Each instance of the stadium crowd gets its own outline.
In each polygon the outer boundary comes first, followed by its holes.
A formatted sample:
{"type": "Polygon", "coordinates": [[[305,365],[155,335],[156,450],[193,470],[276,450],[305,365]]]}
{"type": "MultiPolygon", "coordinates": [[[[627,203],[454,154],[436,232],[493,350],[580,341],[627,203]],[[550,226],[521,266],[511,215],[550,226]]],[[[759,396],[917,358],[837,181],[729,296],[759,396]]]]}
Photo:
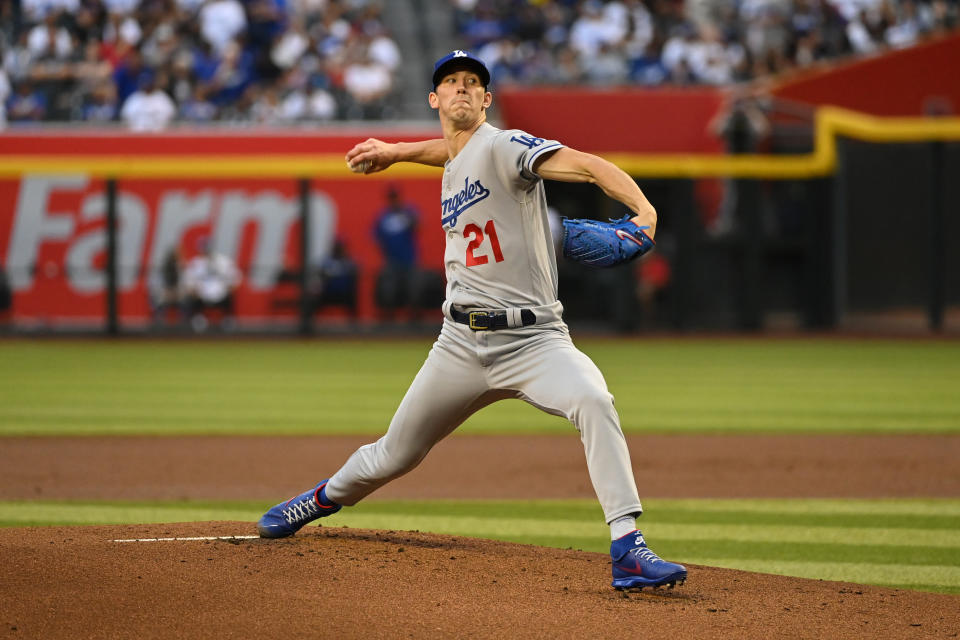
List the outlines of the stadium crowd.
{"type": "Polygon", "coordinates": [[[172,121],[201,122],[213,120],[273,124],[309,120],[352,119],[390,117],[393,106],[393,72],[400,63],[400,49],[388,34],[378,5],[368,0],[7,0],[0,5],[1,96],[7,122],[70,121],[103,122],[119,119],[138,131],[161,129],[172,121]]]}
{"type": "Polygon", "coordinates": [[[957,0],[608,0],[453,0],[457,34],[487,62],[499,83],[621,85],[699,84],[722,85],[754,79],[809,65],[820,60],[909,46],[932,33],[947,31],[957,25],[957,0]]]}
{"type": "MultiPolygon", "coordinates": [[[[212,121],[273,124],[340,119],[378,119],[398,115],[397,69],[401,62],[400,48],[386,29],[379,4],[371,0],[1,0],[0,5],[0,127],[9,122],[64,121],[106,122],[120,120],[135,130],[159,130],[174,121],[194,123],[212,121]]],[[[958,0],[463,0],[450,0],[455,18],[453,38],[488,62],[497,83],[618,85],[705,84],[719,85],[747,81],[832,58],[911,45],[927,35],[954,28],[958,19],[958,0]]]]}

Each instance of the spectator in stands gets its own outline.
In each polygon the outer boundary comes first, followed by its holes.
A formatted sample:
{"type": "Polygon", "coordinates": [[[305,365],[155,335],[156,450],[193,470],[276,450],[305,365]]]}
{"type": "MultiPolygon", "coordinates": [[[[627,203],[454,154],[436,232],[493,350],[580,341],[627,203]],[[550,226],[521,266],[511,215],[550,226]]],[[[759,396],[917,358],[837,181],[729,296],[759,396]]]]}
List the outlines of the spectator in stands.
{"type": "Polygon", "coordinates": [[[202,123],[213,121],[217,115],[217,106],[207,98],[209,91],[205,86],[198,85],[193,88],[193,93],[191,97],[181,103],[179,109],[179,118],[185,122],[202,123]]]}
{"type": "Polygon", "coordinates": [[[132,131],[142,132],[157,131],[165,129],[177,114],[176,106],[171,98],[159,87],[155,75],[151,74],[142,79],[141,88],[130,96],[121,108],[121,118],[132,131]]]}
{"type": "Polygon", "coordinates": [[[127,98],[139,89],[148,77],[152,77],[155,73],[143,64],[142,56],[139,49],[133,48],[128,51],[123,59],[114,70],[113,79],[115,84],[118,104],[122,106],[126,102],[127,98]]]}
{"type": "Polygon", "coordinates": [[[570,27],[569,44],[579,55],[583,64],[588,67],[594,63],[594,59],[607,49],[618,47],[626,36],[625,28],[626,22],[623,7],[618,1],[605,5],[597,0],[587,0],[580,5],[580,14],[570,27]]]}
{"type": "Polygon", "coordinates": [[[512,38],[506,38],[489,43],[481,49],[483,57],[487,62],[488,67],[500,86],[512,83],[522,83],[536,74],[530,67],[530,60],[526,59],[525,52],[519,49],[517,41],[512,38]]]}
{"type": "Polygon", "coordinates": [[[224,254],[215,252],[209,238],[204,238],[198,244],[200,253],[189,261],[183,273],[183,286],[186,307],[193,330],[197,332],[205,331],[210,323],[207,312],[212,311],[217,312],[223,327],[231,325],[235,309],[234,295],[242,280],[241,274],[233,260],[224,254]]]}
{"type": "Polygon", "coordinates": [[[693,77],[700,83],[714,85],[727,85],[742,77],[746,73],[747,59],[746,53],[739,43],[724,43],[720,31],[712,25],[707,24],[701,27],[699,40],[693,47],[687,60],[693,77]]]}
{"type": "Polygon", "coordinates": [[[116,118],[117,112],[116,90],[113,84],[109,82],[105,82],[98,85],[85,99],[81,109],[80,120],[96,123],[103,123],[112,121],[116,118]]]}
{"type": "Polygon", "coordinates": [[[48,13],[59,13],[65,10],[70,13],[75,13],[79,4],[79,0],[20,0],[21,11],[25,22],[31,24],[42,22],[48,13]]]}
{"type": "Polygon", "coordinates": [[[12,122],[39,122],[43,119],[47,109],[47,100],[43,93],[36,89],[30,81],[25,79],[20,81],[16,87],[14,95],[9,98],[6,103],[7,119],[12,122]]]}
{"type": "Polygon", "coordinates": [[[35,26],[30,30],[27,39],[27,46],[34,60],[47,60],[54,59],[65,60],[70,58],[73,52],[74,43],[69,32],[59,24],[60,13],[50,11],[46,15],[42,23],[35,26]]]}
{"type": "MultiPolygon", "coordinates": [[[[8,102],[16,99],[23,120],[102,119],[103,76],[112,72],[118,106],[137,90],[148,68],[169,79],[162,87],[174,101],[179,119],[196,122],[218,119],[247,122],[265,87],[275,87],[281,104],[281,120],[388,117],[396,108],[395,82],[401,64],[400,47],[387,33],[378,3],[365,0],[24,0],[0,3],[0,53],[10,86],[8,102]],[[324,87],[313,78],[318,74],[326,78],[324,87]]],[[[453,0],[458,41],[477,49],[500,83],[625,85],[692,84],[728,85],[843,56],[908,46],[957,26],[958,0],[457,0],[453,0]]]]}
{"type": "Polygon", "coordinates": [[[311,33],[316,42],[317,53],[324,59],[338,63],[342,61],[347,44],[354,32],[354,28],[344,16],[344,12],[331,6],[329,10],[324,12],[317,23],[312,26],[311,33]]]}
{"type": "Polygon", "coordinates": [[[311,82],[311,86],[308,95],[308,100],[307,119],[322,121],[333,119],[336,115],[337,111],[337,104],[334,97],[327,89],[329,84],[325,76],[314,76],[311,82]]]}
{"type": "Polygon", "coordinates": [[[13,45],[3,51],[3,65],[14,85],[23,79],[29,79],[35,62],[27,44],[28,32],[23,30],[17,37],[13,45]]]}
{"type": "Polygon", "coordinates": [[[386,28],[380,22],[372,22],[368,28],[370,36],[368,47],[368,52],[371,60],[383,66],[392,74],[396,73],[399,68],[402,61],[402,56],[399,48],[395,41],[389,35],[386,28]]]}
{"type": "Polygon", "coordinates": [[[11,94],[12,88],[7,73],[2,64],[2,57],[0,57],[0,131],[6,128],[7,122],[7,101],[11,94]]]}
{"type": "Polygon", "coordinates": [[[163,17],[144,39],[141,48],[145,64],[154,68],[162,67],[172,62],[174,56],[181,45],[176,33],[176,24],[171,17],[163,17]]]}
{"type": "Polygon", "coordinates": [[[644,86],[652,86],[664,84],[670,76],[669,71],[662,62],[659,50],[659,43],[655,40],[650,42],[644,50],[630,58],[630,79],[633,83],[644,86]]]}
{"type": "Polygon", "coordinates": [[[287,31],[287,16],[285,8],[285,0],[246,0],[244,6],[248,20],[243,37],[247,47],[253,51],[254,65],[258,76],[268,82],[277,78],[281,69],[272,61],[271,51],[275,42],[287,31]]]}
{"type": "Polygon", "coordinates": [[[467,43],[474,41],[473,33],[498,34],[477,51],[489,66],[497,66],[506,81],[582,82],[585,76],[594,84],[730,84],[853,53],[874,51],[887,46],[908,46],[924,36],[955,25],[958,5],[955,0],[752,0],[620,0],[569,2],[565,0],[539,0],[534,25],[516,3],[467,0],[451,0],[457,13],[458,35],[467,43]],[[629,67],[628,79],[624,79],[613,56],[623,56],[629,67]]]}
{"type": "Polygon", "coordinates": [[[110,63],[100,57],[101,44],[98,38],[89,36],[81,48],[82,54],[80,58],[71,64],[70,72],[69,105],[71,119],[100,122],[112,120],[116,115],[116,92],[111,79],[113,70],[110,63]]]}
{"type": "Polygon", "coordinates": [[[567,47],[563,46],[557,49],[556,59],[554,63],[549,65],[549,81],[559,84],[577,84],[582,82],[583,72],[577,56],[576,52],[567,47]]]}
{"type": "Polygon", "coordinates": [[[101,56],[112,63],[114,68],[114,79],[117,85],[118,102],[122,105],[129,96],[139,88],[142,75],[147,72],[148,65],[144,62],[140,46],[143,31],[135,16],[119,11],[108,12],[101,34],[102,41],[101,56]]]}
{"type": "Polygon", "coordinates": [[[250,114],[253,122],[264,125],[277,125],[283,123],[285,119],[284,115],[283,106],[276,86],[270,86],[259,89],[253,89],[255,92],[250,114]]]}
{"type": "Polygon", "coordinates": [[[246,14],[243,7],[238,0],[207,0],[200,10],[198,16],[200,27],[200,33],[205,41],[210,44],[214,51],[221,54],[239,37],[243,34],[247,26],[246,14]]]}
{"type": "Polygon", "coordinates": [[[270,50],[270,58],[273,65],[280,70],[290,70],[295,68],[300,60],[307,54],[311,46],[311,39],[306,27],[305,21],[301,18],[295,18],[289,28],[274,40],[270,50]]]}
{"type": "Polygon", "coordinates": [[[316,74],[311,77],[296,81],[297,75],[292,76],[288,83],[289,89],[282,102],[281,107],[282,118],[287,122],[302,121],[325,121],[333,119],[337,113],[337,103],[332,94],[328,91],[329,83],[328,79],[323,74],[316,74]]]}
{"type": "Polygon", "coordinates": [[[487,3],[482,3],[472,12],[468,12],[466,21],[461,30],[461,35],[465,38],[467,48],[478,49],[484,45],[502,38],[507,35],[502,21],[491,6],[487,3]]]}
{"type": "Polygon", "coordinates": [[[129,15],[133,14],[137,10],[140,0],[101,0],[110,13],[129,15]]]}
{"type": "Polygon", "coordinates": [[[242,98],[254,81],[253,58],[249,52],[244,50],[238,41],[231,41],[225,47],[207,86],[210,91],[209,96],[214,103],[220,107],[232,105],[242,98]]]}
{"type": "Polygon", "coordinates": [[[349,119],[381,119],[389,117],[387,97],[392,88],[392,76],[386,66],[372,59],[367,48],[356,51],[356,58],[346,65],[343,75],[343,83],[349,99],[347,106],[347,114],[349,119]]]}
{"type": "Polygon", "coordinates": [[[670,36],[664,44],[661,54],[661,62],[674,84],[687,84],[690,73],[690,59],[697,43],[696,30],[689,21],[675,26],[670,36]]]}
{"type": "Polygon", "coordinates": [[[948,30],[956,28],[958,21],[958,4],[956,1],[950,2],[950,0],[932,0],[929,6],[929,18],[930,32],[936,34],[942,34],[948,30]]]}
{"type": "Polygon", "coordinates": [[[894,6],[887,5],[889,15],[888,26],[884,33],[885,42],[893,48],[903,48],[917,43],[924,26],[913,0],[903,0],[894,6]]]}

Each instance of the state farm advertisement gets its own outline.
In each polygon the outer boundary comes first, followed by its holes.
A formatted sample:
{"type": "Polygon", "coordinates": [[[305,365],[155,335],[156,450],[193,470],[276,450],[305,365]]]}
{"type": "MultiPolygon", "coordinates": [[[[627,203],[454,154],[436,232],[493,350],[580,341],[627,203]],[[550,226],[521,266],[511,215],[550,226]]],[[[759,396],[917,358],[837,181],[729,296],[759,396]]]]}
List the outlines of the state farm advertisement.
{"type": "MultiPolygon", "coordinates": [[[[298,181],[291,179],[250,180],[228,179],[126,179],[117,181],[118,249],[118,310],[121,323],[132,325],[148,321],[165,259],[174,248],[187,260],[206,244],[235,261],[243,277],[235,296],[235,310],[238,321],[295,315],[295,306],[279,304],[281,296],[296,296],[280,275],[300,269],[300,198],[298,181]]],[[[0,181],[0,262],[13,293],[12,319],[16,322],[71,326],[102,322],[106,307],[106,201],[104,180],[78,175],[30,175],[0,181]]],[[[363,320],[376,317],[373,295],[375,278],[384,260],[372,232],[379,213],[386,206],[388,186],[398,190],[402,200],[421,214],[416,233],[419,264],[432,269],[442,269],[443,237],[439,223],[439,182],[435,179],[409,178],[391,181],[389,172],[360,179],[315,179],[311,180],[308,265],[320,265],[338,239],[358,266],[358,313],[363,320]]]]}

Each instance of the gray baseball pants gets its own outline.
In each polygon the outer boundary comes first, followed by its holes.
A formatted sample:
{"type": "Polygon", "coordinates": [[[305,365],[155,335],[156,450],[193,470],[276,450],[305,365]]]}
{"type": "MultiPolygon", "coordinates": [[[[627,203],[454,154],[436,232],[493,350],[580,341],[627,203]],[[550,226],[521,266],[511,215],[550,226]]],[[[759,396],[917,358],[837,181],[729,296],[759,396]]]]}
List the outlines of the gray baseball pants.
{"type": "Polygon", "coordinates": [[[611,395],[596,364],[574,346],[563,323],[495,331],[475,331],[446,319],[440,334],[398,408],[385,435],[376,442],[360,447],[328,482],[325,495],[342,505],[353,505],[383,485],[415,468],[433,447],[478,410],[498,400],[517,397],[546,412],[567,418],[579,431],[584,446],[589,475],[607,521],[642,511],[625,441],[611,395]]]}

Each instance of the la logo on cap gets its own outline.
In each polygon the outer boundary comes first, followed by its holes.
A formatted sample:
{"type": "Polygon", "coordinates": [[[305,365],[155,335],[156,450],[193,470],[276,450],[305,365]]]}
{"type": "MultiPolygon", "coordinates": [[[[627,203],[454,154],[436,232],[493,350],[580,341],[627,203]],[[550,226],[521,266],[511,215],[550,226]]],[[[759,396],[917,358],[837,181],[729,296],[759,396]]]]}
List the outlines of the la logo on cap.
{"type": "Polygon", "coordinates": [[[467,54],[462,50],[455,50],[453,53],[453,57],[467,57],[467,54]]]}

